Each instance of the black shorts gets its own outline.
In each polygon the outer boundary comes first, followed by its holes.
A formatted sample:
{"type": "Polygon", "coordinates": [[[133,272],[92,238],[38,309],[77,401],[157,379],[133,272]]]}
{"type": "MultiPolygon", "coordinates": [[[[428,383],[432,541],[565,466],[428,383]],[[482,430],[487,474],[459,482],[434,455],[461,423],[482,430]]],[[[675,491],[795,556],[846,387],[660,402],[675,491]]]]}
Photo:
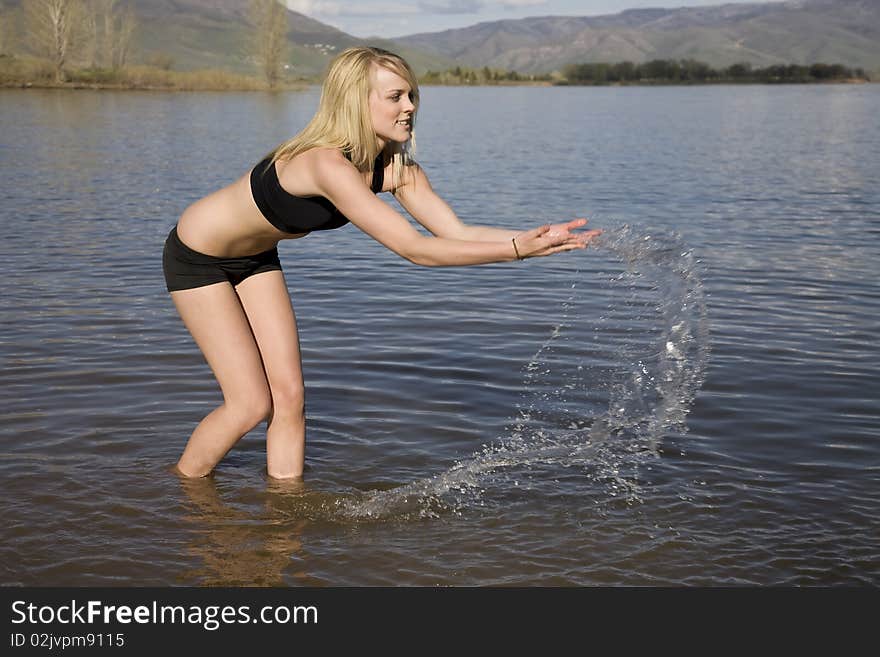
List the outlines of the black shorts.
{"type": "Polygon", "coordinates": [[[195,288],[221,282],[230,282],[234,287],[250,276],[262,272],[282,269],[276,248],[255,255],[232,258],[223,258],[211,256],[193,250],[180,240],[175,226],[167,236],[163,253],[163,267],[167,288],[169,292],[195,288]]]}

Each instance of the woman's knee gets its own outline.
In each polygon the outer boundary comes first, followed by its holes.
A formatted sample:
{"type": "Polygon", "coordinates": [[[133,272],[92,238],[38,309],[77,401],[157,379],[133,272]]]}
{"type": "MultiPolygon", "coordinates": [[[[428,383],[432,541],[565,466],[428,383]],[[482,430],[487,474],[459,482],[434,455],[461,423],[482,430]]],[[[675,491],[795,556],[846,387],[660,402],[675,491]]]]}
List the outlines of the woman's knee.
{"type": "Polygon", "coordinates": [[[245,394],[225,400],[225,405],[236,420],[243,432],[249,431],[272,415],[272,396],[266,387],[264,390],[252,390],[245,394]]]}
{"type": "Polygon", "coordinates": [[[305,400],[305,390],[301,381],[292,380],[280,383],[274,383],[271,387],[271,399],[273,416],[286,415],[298,416],[304,414],[305,400]]]}

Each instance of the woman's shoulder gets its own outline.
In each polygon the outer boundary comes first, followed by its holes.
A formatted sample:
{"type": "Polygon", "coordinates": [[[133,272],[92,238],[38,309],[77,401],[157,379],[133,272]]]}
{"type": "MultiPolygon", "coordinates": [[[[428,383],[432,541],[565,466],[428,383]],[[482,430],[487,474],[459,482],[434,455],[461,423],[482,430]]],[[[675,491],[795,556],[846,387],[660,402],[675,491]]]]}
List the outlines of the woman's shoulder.
{"type": "Polygon", "coordinates": [[[346,159],[340,150],[328,147],[315,147],[290,157],[278,156],[276,166],[280,178],[288,172],[292,172],[298,178],[306,177],[311,179],[323,177],[337,173],[347,167],[351,167],[351,163],[346,159]]]}
{"type": "Polygon", "coordinates": [[[300,153],[290,158],[279,158],[279,160],[288,162],[293,161],[300,162],[307,165],[337,165],[346,163],[350,164],[340,149],[329,147],[314,147],[300,153]]]}
{"type": "Polygon", "coordinates": [[[300,196],[311,196],[315,195],[326,196],[329,190],[336,189],[346,181],[361,180],[361,175],[339,149],[328,147],[315,147],[289,158],[279,157],[276,163],[276,171],[281,187],[292,194],[300,196]]]}

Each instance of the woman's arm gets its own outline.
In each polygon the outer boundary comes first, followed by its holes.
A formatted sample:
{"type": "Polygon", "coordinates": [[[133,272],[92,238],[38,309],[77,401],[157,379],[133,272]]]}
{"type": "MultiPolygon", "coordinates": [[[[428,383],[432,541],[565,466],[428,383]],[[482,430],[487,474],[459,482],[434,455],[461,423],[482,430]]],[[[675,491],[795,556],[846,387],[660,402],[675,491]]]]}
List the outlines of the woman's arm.
{"type": "MultiPolygon", "coordinates": [[[[352,223],[392,251],[414,263],[426,266],[449,266],[482,264],[517,260],[517,249],[522,257],[545,255],[584,247],[586,243],[572,242],[567,235],[552,234],[548,225],[520,233],[512,232],[495,241],[483,241],[444,236],[427,237],[418,232],[406,219],[374,195],[365,184],[358,170],[338,152],[327,150],[314,157],[312,174],[319,193],[329,199],[352,223]],[[516,249],[511,241],[516,234],[516,249]]],[[[435,199],[445,206],[436,194],[435,199]]]]}
{"type": "MultiPolygon", "coordinates": [[[[405,182],[394,191],[395,198],[413,217],[433,234],[439,236],[465,240],[484,241],[509,241],[521,234],[521,230],[466,224],[460,220],[454,212],[434,191],[424,171],[417,165],[408,166],[405,182]]],[[[574,221],[551,225],[549,233],[558,233],[573,243],[591,239],[587,233],[575,235],[572,231],[587,224],[587,219],[575,219],[574,221]]]]}
{"type": "Polygon", "coordinates": [[[394,196],[406,211],[435,236],[462,240],[485,241],[509,241],[523,231],[483,226],[468,225],[461,221],[451,208],[434,191],[424,171],[417,165],[409,165],[406,170],[405,181],[394,189],[394,196]]]}

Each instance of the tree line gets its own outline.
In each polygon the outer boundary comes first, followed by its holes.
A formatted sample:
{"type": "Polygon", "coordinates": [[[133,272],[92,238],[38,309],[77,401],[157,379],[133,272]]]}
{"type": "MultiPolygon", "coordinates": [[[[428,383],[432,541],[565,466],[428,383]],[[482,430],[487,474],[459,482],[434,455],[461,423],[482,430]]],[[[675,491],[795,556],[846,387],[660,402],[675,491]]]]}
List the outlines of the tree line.
{"type": "Polygon", "coordinates": [[[473,68],[458,66],[444,71],[434,71],[430,70],[419,78],[421,84],[446,84],[451,85],[519,83],[526,82],[549,82],[553,77],[549,74],[522,74],[513,70],[491,69],[487,66],[480,68],[473,68]]]}
{"type": "Polygon", "coordinates": [[[616,63],[574,63],[563,67],[561,84],[668,83],[708,83],[731,82],[786,83],[800,83],[855,79],[869,80],[869,76],[860,68],[850,68],[840,64],[815,63],[811,65],[773,65],[757,69],[748,63],[738,63],[718,70],[706,63],[691,59],[681,60],[665,60],[657,59],[643,63],[624,62],[616,63]]]}
{"type": "MultiPolygon", "coordinates": [[[[29,50],[49,61],[56,82],[64,82],[67,77],[67,71],[73,63],[83,67],[118,69],[126,65],[130,51],[135,25],[134,16],[130,8],[122,9],[116,0],[24,0],[22,4],[24,41],[29,50]]],[[[11,22],[7,17],[0,29],[0,53],[4,54],[10,43],[11,22]]]]}
{"type": "MultiPolygon", "coordinates": [[[[130,5],[121,5],[118,0],[23,0],[21,16],[17,17],[10,12],[0,15],[0,58],[11,59],[12,43],[18,40],[27,52],[48,63],[55,83],[63,83],[70,79],[100,81],[119,79],[129,64],[132,50],[139,27],[134,11],[130,5]]],[[[277,0],[249,0],[249,21],[251,25],[248,48],[269,88],[276,88],[282,79],[283,67],[288,58],[287,37],[288,28],[286,7],[277,0]]],[[[148,65],[169,72],[173,64],[172,57],[159,54],[151,57],[148,65]]]]}

